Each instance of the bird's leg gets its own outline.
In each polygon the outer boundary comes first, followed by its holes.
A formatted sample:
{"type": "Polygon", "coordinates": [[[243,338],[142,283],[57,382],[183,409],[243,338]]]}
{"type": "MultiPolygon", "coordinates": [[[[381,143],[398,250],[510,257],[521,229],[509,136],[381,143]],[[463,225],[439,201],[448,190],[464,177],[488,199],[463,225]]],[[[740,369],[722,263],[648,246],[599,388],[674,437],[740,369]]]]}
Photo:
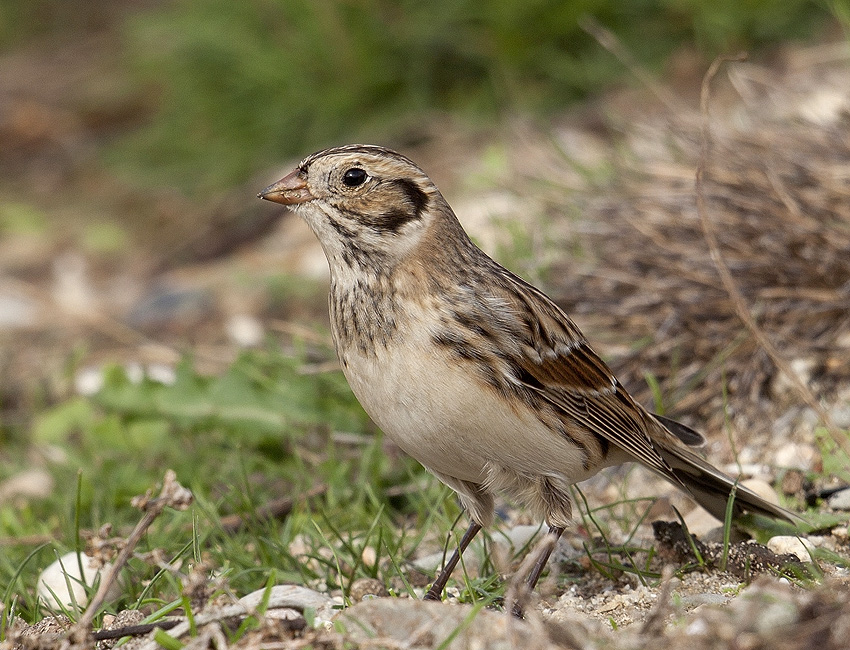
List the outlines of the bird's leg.
{"type": "MultiPolygon", "coordinates": [[[[551,542],[544,545],[541,550],[527,578],[526,583],[529,593],[533,591],[546,565],[551,554],[564,531],[563,527],[550,526],[547,535],[552,538],[551,542]]],[[[524,618],[523,607],[516,601],[511,610],[513,615],[518,618],[524,618]]]]}
{"type": "Polygon", "coordinates": [[[448,580],[459,561],[462,554],[482,527],[476,521],[472,521],[461,539],[459,545],[443,568],[441,572],[425,595],[423,600],[433,600],[437,601],[441,600],[442,595],[448,580]]]}
{"type": "Polygon", "coordinates": [[[547,544],[542,550],[533,567],[526,581],[529,591],[534,589],[546,565],[551,554],[564,531],[564,527],[558,527],[550,526],[548,533],[549,536],[553,536],[554,540],[551,544],[547,544]]]}

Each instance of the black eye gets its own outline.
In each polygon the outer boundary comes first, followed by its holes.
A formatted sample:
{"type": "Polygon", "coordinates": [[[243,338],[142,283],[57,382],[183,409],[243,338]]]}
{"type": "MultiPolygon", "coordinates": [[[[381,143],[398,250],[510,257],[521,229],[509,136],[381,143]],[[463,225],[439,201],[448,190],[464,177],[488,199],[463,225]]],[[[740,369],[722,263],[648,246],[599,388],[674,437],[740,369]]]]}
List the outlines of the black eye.
{"type": "Polygon", "coordinates": [[[355,167],[347,170],[344,174],[342,179],[344,184],[348,187],[355,187],[364,183],[368,177],[366,171],[360,168],[355,167]]]}

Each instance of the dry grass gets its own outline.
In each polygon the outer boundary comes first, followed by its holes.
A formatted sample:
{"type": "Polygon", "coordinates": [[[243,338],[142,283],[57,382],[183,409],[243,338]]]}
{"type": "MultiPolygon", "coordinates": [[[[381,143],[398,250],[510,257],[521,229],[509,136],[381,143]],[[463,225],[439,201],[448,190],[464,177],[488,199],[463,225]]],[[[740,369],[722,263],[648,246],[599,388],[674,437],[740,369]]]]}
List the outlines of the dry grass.
{"type": "MultiPolygon", "coordinates": [[[[660,383],[668,409],[690,415],[709,431],[720,431],[730,415],[738,428],[764,435],[772,432],[768,423],[789,409],[789,393],[770,358],[743,325],[717,271],[698,215],[694,178],[700,155],[700,113],[694,108],[674,115],[665,112],[626,126],[621,148],[614,158],[615,179],[601,197],[586,198],[579,241],[594,254],[591,272],[573,260],[555,266],[551,279],[557,299],[593,332],[625,332],[622,341],[643,341],[642,346],[616,350],[612,363],[623,382],[636,390],[647,385],[643,373],[651,373],[660,383]]],[[[707,217],[712,220],[721,253],[758,327],[819,395],[830,401],[850,377],[850,148],[848,104],[839,104],[817,122],[804,119],[816,92],[827,98],[835,80],[817,68],[808,72],[821,75],[822,86],[816,90],[793,85],[812,82],[801,70],[748,102],[731,103],[711,116],[711,152],[705,163],[704,191],[707,217]]],[[[733,67],[738,83],[753,66],[733,67]]],[[[803,402],[795,393],[790,403],[803,402]]]]}

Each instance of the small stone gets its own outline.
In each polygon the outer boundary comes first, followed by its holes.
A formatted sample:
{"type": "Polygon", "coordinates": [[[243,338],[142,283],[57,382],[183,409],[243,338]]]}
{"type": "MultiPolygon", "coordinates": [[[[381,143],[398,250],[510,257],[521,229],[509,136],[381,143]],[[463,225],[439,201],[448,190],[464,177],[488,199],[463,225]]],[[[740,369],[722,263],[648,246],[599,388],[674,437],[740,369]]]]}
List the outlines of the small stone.
{"type": "Polygon", "coordinates": [[[850,428],[850,404],[835,405],[830,411],[830,414],[836,426],[843,429],[850,428]]]}
{"type": "Polygon", "coordinates": [[[796,556],[801,562],[812,562],[810,551],[815,547],[806,539],[793,536],[786,536],[782,535],[771,538],[766,544],[767,548],[777,555],[792,554],[796,556]]]}
{"type": "Polygon", "coordinates": [[[803,473],[797,470],[788,470],[782,478],[781,489],[784,495],[795,495],[801,492],[804,486],[804,477],[803,473]]]}
{"type": "Polygon", "coordinates": [[[148,365],[145,373],[148,379],[164,385],[174,385],[177,379],[176,370],[171,366],[167,364],[153,363],[148,365]]]}
{"type": "MultiPolygon", "coordinates": [[[[476,648],[492,650],[509,650],[515,648],[532,648],[543,647],[540,632],[524,621],[485,609],[475,610],[468,604],[449,605],[444,603],[391,598],[367,600],[340,612],[335,619],[335,627],[344,629],[345,639],[353,646],[373,645],[380,640],[379,647],[440,648],[455,650],[466,648],[476,648]]],[[[562,624],[568,625],[578,639],[591,637],[590,628],[597,637],[600,633],[598,627],[574,614],[564,612],[562,624]]]]}
{"type": "MultiPolygon", "coordinates": [[[[812,358],[797,358],[791,360],[789,366],[799,380],[805,385],[809,385],[817,364],[816,360],[812,358]]],[[[772,389],[775,397],[781,397],[788,394],[797,389],[797,384],[793,379],[786,376],[784,372],[777,372],[773,381],[772,389]]]]}
{"type": "Polygon", "coordinates": [[[374,567],[377,562],[377,553],[374,547],[370,546],[365,546],[361,553],[361,559],[365,567],[374,567]]]}
{"type": "MultiPolygon", "coordinates": [[[[314,610],[316,624],[322,624],[328,621],[336,614],[335,605],[342,605],[342,600],[336,601],[325,593],[297,585],[275,585],[270,590],[266,588],[260,589],[240,598],[239,602],[249,608],[253,609],[259,607],[261,603],[266,603],[267,611],[282,609],[302,611],[308,608],[314,610]]],[[[282,616],[286,618],[290,615],[284,612],[282,616]]]]}
{"type": "Polygon", "coordinates": [[[0,503],[5,503],[13,499],[38,499],[48,497],[52,492],[55,484],[52,476],[42,468],[33,468],[17,473],[0,483],[0,503]]]}
{"type": "Polygon", "coordinates": [[[75,392],[80,395],[85,396],[92,396],[98,393],[103,386],[104,382],[103,370],[99,367],[88,366],[78,370],[74,377],[73,383],[75,392]]]}
{"type": "Polygon", "coordinates": [[[785,445],[775,452],[774,457],[774,464],[778,466],[797,470],[805,472],[813,470],[820,457],[818,450],[812,445],[805,443],[792,443],[785,445]]]}
{"type": "Polygon", "coordinates": [[[531,543],[535,536],[544,534],[547,530],[543,524],[537,524],[533,525],[517,525],[504,532],[504,538],[496,537],[495,539],[497,543],[502,543],[506,539],[510,547],[508,550],[515,552],[521,549],[531,543]]]}
{"type": "Polygon", "coordinates": [[[619,600],[613,599],[601,605],[601,606],[596,609],[596,613],[608,613],[613,611],[619,608],[622,604],[619,600]]]}
{"type": "Polygon", "coordinates": [[[256,317],[246,314],[238,314],[229,318],[225,326],[226,332],[231,341],[237,345],[245,348],[258,346],[262,343],[265,335],[263,325],[256,317]]]}
{"type": "Polygon", "coordinates": [[[701,539],[718,526],[718,520],[712,515],[702,508],[698,507],[687,513],[684,517],[685,524],[689,532],[701,539]]]}
{"type": "Polygon", "coordinates": [[[350,597],[353,602],[359,602],[369,598],[389,597],[389,593],[382,581],[372,578],[360,578],[352,583],[350,591],[350,597]]]}
{"type": "Polygon", "coordinates": [[[688,609],[692,609],[702,605],[725,605],[731,598],[729,594],[707,593],[697,593],[695,594],[689,594],[681,595],[679,599],[682,606],[688,609]]]}
{"type": "MultiPolygon", "coordinates": [[[[707,543],[716,543],[723,544],[726,540],[726,531],[725,527],[721,525],[714,528],[706,532],[703,536],[699,536],[700,541],[707,543]]],[[[733,526],[729,532],[729,543],[738,543],[748,540],[748,535],[733,526]]]]}
{"type": "Polygon", "coordinates": [[[0,329],[12,329],[28,327],[35,324],[37,320],[38,310],[37,304],[25,297],[0,294],[0,329]]]}
{"type": "MultiPolygon", "coordinates": [[[[112,565],[106,564],[99,568],[92,565],[89,557],[83,554],[79,561],[76,552],[69,552],[44,569],[38,579],[38,585],[37,589],[39,597],[51,608],[59,607],[72,608],[74,601],[80,607],[84,607],[88,601],[88,596],[82,582],[89,586],[93,585],[102,572],[108,571],[112,565]],[[80,565],[82,565],[82,578],[80,572],[80,565]]],[[[117,581],[112,587],[109,598],[114,598],[120,593],[117,581]]]]}
{"type": "Polygon", "coordinates": [[[846,488],[834,493],[828,498],[827,502],[830,508],[837,510],[847,511],[850,510],[850,488],[846,488]]]}

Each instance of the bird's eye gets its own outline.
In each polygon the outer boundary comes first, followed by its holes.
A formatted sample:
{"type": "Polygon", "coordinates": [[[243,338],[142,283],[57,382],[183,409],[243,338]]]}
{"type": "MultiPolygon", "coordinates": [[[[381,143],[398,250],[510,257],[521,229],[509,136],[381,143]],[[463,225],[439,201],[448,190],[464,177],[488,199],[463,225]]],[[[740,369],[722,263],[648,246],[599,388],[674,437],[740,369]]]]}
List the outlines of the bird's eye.
{"type": "Polygon", "coordinates": [[[367,172],[360,168],[355,167],[347,170],[344,174],[342,180],[344,185],[348,187],[355,187],[361,185],[367,180],[368,176],[367,172]]]}

